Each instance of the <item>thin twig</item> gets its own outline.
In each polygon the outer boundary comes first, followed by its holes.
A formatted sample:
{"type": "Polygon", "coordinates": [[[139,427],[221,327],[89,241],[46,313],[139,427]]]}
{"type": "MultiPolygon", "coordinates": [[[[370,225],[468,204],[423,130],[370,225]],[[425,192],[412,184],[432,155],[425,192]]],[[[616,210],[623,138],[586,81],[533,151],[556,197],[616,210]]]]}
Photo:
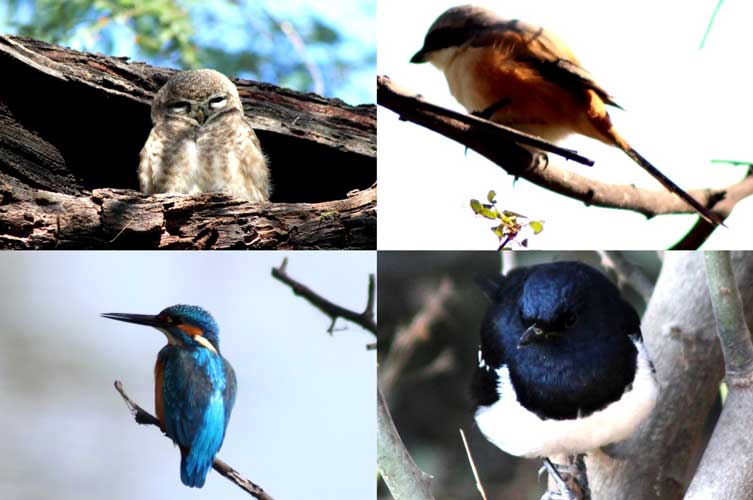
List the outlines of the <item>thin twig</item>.
{"type": "MultiPolygon", "coordinates": [[[[243,490],[259,500],[273,500],[273,498],[268,494],[258,485],[245,478],[239,473],[226,463],[215,457],[213,463],[213,468],[221,475],[235,484],[243,490]]],[[[144,425],[153,425],[162,429],[160,421],[154,416],[145,410],[131,399],[125,392],[123,385],[120,381],[115,381],[114,386],[128,407],[137,423],[144,425]]]]}
{"type": "Polygon", "coordinates": [[[287,258],[284,258],[279,268],[272,268],[272,276],[289,286],[293,290],[294,294],[301,296],[331,319],[331,323],[328,333],[333,333],[335,323],[338,318],[342,318],[358,325],[375,335],[377,334],[377,327],[374,315],[375,291],[375,280],[373,274],[369,276],[367,305],[364,311],[360,313],[347,309],[332,302],[326,299],[306,286],[291,277],[287,273],[287,258]]]}
{"type": "Polygon", "coordinates": [[[303,63],[311,78],[313,83],[312,91],[317,94],[324,95],[325,91],[324,79],[319,68],[308,54],[304,41],[291,22],[287,21],[279,21],[275,19],[275,21],[282,32],[287,38],[293,47],[295,51],[303,63]]]}
{"type": "Polygon", "coordinates": [[[468,444],[463,430],[459,428],[459,430],[469,462],[475,480],[476,486],[483,500],[487,500],[486,494],[482,484],[474,461],[468,444]]]}
{"type": "Polygon", "coordinates": [[[443,278],[438,287],[432,288],[431,294],[427,294],[423,304],[408,326],[400,328],[396,333],[389,349],[382,357],[381,368],[379,375],[381,387],[386,394],[390,394],[392,388],[418,345],[429,340],[431,327],[444,313],[446,301],[452,296],[454,289],[452,281],[448,278],[443,278]]]}

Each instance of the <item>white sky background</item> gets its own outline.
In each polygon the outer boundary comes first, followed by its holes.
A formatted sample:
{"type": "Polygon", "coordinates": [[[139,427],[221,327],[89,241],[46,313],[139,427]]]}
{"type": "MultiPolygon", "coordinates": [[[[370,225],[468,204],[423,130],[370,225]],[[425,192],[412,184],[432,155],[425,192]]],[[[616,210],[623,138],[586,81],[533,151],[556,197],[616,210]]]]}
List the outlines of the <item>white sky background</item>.
{"type": "Polygon", "coordinates": [[[0,254],[0,334],[4,342],[0,354],[0,475],[1,498],[116,499],[216,499],[249,498],[244,492],[212,470],[203,489],[189,489],[180,483],[178,449],[153,426],[137,426],[112,384],[121,379],[129,396],[153,412],[153,369],[158,351],[166,342],[158,330],[101,318],[103,312],[157,313],[166,306],[181,303],[202,305],[214,315],[220,326],[221,351],[235,367],[239,385],[237,400],[220,457],[278,499],[374,499],[376,353],[364,348],[374,337],[354,325],[328,336],[329,319],[271,276],[269,271],[288,255],[288,273],[336,303],[360,311],[365,307],[368,275],[376,271],[375,252],[318,252],[284,253],[117,252],[5,253],[0,254]]]}
{"type": "MultiPolygon", "coordinates": [[[[582,63],[627,111],[609,111],[619,131],[636,149],[683,188],[721,187],[742,179],[746,167],[711,164],[709,159],[753,160],[753,142],[750,121],[753,105],[750,88],[753,62],[748,50],[752,5],[744,0],[727,0],[721,8],[703,51],[697,50],[717,0],[606,2],[602,1],[500,0],[475,2],[496,10],[508,18],[518,18],[546,27],[568,43],[582,63]]],[[[690,215],[659,216],[649,221],[637,213],[589,207],[520,180],[513,186],[513,178],[500,168],[457,143],[417,125],[399,121],[396,114],[380,106],[378,110],[379,220],[378,244],[380,249],[494,249],[498,242],[489,229],[492,222],[475,216],[468,206],[471,198],[484,199],[488,190],[495,189],[500,207],[546,221],[543,233],[530,239],[531,249],[652,249],[669,247],[682,237],[698,218],[690,215]]],[[[378,5],[378,74],[389,76],[397,84],[443,106],[463,110],[448,92],[445,76],[430,64],[411,65],[407,61],[421,46],[427,29],[440,13],[459,2],[379,0],[378,5]]],[[[620,151],[582,137],[572,136],[561,143],[596,161],[593,169],[571,162],[565,167],[606,182],[628,183],[655,189],[662,187],[620,151]]],[[[753,245],[753,197],[737,205],[725,228],[717,230],[703,248],[747,249],[753,245]]],[[[562,166],[564,160],[550,154],[550,161],[562,166]]]]}

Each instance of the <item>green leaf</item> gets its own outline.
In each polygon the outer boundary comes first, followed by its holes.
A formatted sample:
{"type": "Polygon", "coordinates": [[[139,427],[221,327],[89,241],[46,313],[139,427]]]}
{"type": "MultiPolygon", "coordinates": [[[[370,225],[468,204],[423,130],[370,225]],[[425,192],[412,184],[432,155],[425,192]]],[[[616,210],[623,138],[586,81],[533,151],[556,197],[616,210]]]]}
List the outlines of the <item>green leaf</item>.
{"type": "Polygon", "coordinates": [[[504,226],[500,225],[501,226],[496,226],[492,228],[492,230],[499,240],[502,240],[504,237],[504,226]]]}
{"type": "Polygon", "coordinates": [[[515,216],[510,217],[510,216],[505,215],[504,213],[499,213],[498,217],[504,225],[508,226],[513,227],[517,225],[517,222],[515,216]]]}
{"type": "Polygon", "coordinates": [[[530,221],[528,225],[530,226],[533,231],[535,235],[541,233],[543,230],[543,221],[530,221]]]}
{"type": "Polygon", "coordinates": [[[487,199],[489,203],[494,204],[495,202],[496,193],[494,190],[490,190],[487,195],[487,199]]]}
{"type": "Polygon", "coordinates": [[[480,213],[482,209],[482,205],[479,201],[475,199],[471,199],[470,202],[470,206],[474,213],[478,214],[480,213]]]}
{"type": "Polygon", "coordinates": [[[479,213],[483,216],[488,219],[493,220],[497,219],[498,214],[496,210],[491,210],[485,207],[482,207],[479,213]]]}

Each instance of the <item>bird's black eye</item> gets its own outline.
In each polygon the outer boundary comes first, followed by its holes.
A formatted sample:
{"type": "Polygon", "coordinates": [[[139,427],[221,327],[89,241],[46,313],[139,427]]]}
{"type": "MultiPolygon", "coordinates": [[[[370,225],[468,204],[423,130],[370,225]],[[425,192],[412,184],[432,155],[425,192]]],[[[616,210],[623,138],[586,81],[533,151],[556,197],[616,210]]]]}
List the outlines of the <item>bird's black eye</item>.
{"type": "Polygon", "coordinates": [[[168,324],[173,324],[174,322],[173,318],[167,314],[163,313],[159,315],[158,315],[157,319],[162,322],[168,324]]]}
{"type": "Polygon", "coordinates": [[[209,107],[213,109],[219,109],[225,106],[227,102],[227,98],[224,96],[218,96],[211,98],[209,101],[209,107]]]}
{"type": "Polygon", "coordinates": [[[528,328],[530,326],[534,323],[534,320],[528,317],[522,312],[519,313],[519,318],[521,323],[524,328],[528,328]]]}
{"type": "Polygon", "coordinates": [[[563,323],[566,328],[570,328],[571,327],[575,324],[576,320],[576,315],[572,313],[566,313],[563,319],[563,323]]]}
{"type": "Polygon", "coordinates": [[[170,113],[177,114],[185,114],[189,111],[190,107],[189,103],[185,101],[176,101],[168,104],[168,109],[170,113]]]}

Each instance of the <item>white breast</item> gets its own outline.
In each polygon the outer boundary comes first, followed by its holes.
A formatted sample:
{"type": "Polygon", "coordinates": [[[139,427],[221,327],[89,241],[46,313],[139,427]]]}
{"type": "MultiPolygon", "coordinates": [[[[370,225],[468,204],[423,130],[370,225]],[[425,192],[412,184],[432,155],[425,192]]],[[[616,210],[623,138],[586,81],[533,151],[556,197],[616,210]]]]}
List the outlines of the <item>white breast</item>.
{"type": "Polygon", "coordinates": [[[604,408],[583,418],[564,420],[544,420],[522,406],[518,401],[511,382],[508,368],[504,365],[496,371],[499,377],[498,390],[501,398],[492,405],[478,408],[475,418],[478,426],[487,439],[504,451],[512,455],[532,458],[583,453],[627,438],[649,414],[654,407],[658,396],[658,386],[648,356],[642,343],[635,342],[638,351],[637,362],[637,371],[630,391],[624,393],[620,399],[604,408]]]}

